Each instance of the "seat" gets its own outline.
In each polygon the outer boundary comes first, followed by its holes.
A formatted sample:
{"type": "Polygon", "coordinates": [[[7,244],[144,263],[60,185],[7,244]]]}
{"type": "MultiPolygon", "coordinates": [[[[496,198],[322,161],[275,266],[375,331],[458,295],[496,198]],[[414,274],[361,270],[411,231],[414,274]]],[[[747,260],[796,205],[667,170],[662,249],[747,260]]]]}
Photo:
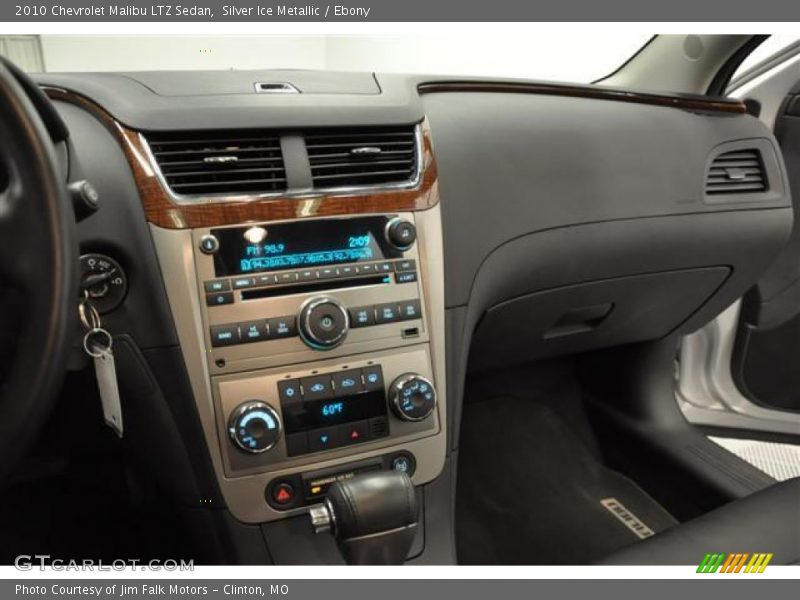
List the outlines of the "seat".
{"type": "Polygon", "coordinates": [[[707,553],[757,552],[774,554],[770,564],[800,564],[800,478],[795,478],[775,485],[723,506],[704,515],[631,545],[605,558],[601,564],[612,565],[698,565],[707,553]]]}

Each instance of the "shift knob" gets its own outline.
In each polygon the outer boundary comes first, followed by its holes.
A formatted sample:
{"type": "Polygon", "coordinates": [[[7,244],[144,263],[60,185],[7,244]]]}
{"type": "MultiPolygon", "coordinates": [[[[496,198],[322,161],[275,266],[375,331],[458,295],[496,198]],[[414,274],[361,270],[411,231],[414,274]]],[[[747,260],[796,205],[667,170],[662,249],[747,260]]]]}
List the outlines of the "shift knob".
{"type": "Polygon", "coordinates": [[[350,479],[334,483],[329,489],[323,505],[313,507],[310,512],[313,526],[317,532],[331,531],[335,537],[340,551],[348,564],[363,565],[382,565],[403,564],[413,542],[417,527],[417,512],[416,495],[413,484],[406,473],[394,471],[380,471],[361,474],[350,479]]]}

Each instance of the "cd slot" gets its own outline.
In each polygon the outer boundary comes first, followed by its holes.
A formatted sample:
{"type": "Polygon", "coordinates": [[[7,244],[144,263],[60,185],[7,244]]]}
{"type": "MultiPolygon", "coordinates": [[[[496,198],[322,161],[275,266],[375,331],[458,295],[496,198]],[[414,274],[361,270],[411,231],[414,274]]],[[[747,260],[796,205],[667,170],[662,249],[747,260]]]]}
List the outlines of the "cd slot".
{"type": "Polygon", "coordinates": [[[243,290],[241,293],[242,300],[252,300],[293,294],[304,293],[327,290],[377,285],[383,285],[391,283],[391,278],[384,275],[377,275],[366,277],[360,277],[349,279],[335,279],[323,281],[317,280],[318,281],[300,282],[287,285],[248,290],[243,290]]]}

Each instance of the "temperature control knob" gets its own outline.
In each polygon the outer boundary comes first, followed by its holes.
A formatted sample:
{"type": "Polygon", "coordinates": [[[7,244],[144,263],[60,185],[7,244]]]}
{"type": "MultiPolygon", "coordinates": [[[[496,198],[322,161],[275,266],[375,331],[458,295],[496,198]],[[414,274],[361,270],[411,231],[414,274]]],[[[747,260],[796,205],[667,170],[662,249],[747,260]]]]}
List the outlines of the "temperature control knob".
{"type": "Polygon", "coordinates": [[[392,409],[399,418],[408,421],[421,421],[428,417],[436,407],[437,399],[435,388],[430,381],[418,374],[408,373],[401,376],[394,380],[389,389],[389,399],[392,409]]]}
{"type": "Polygon", "coordinates": [[[322,350],[332,349],[343,342],[349,330],[349,319],[347,311],[341,303],[334,299],[326,296],[318,296],[310,299],[303,304],[298,315],[298,327],[300,336],[305,343],[313,349],[322,350]]]}
{"type": "Polygon", "coordinates": [[[260,401],[250,401],[239,406],[231,416],[228,429],[231,440],[239,449],[249,453],[262,453],[272,448],[277,442],[281,433],[281,423],[277,412],[267,403],[260,401]]]}
{"type": "Polygon", "coordinates": [[[404,251],[409,249],[416,240],[416,226],[411,222],[397,217],[390,220],[386,225],[385,234],[386,240],[394,247],[398,250],[404,251]]]}

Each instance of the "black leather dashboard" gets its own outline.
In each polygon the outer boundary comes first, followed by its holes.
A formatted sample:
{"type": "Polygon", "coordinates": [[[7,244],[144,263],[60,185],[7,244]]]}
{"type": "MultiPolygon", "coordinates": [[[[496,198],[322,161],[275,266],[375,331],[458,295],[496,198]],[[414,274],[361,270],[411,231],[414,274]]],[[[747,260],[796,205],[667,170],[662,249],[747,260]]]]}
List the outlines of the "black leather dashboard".
{"type": "MultiPolygon", "coordinates": [[[[39,84],[70,90],[90,98],[132,130],[277,128],[284,131],[323,126],[409,124],[428,119],[438,168],[444,245],[445,303],[447,311],[448,429],[451,447],[456,447],[462,387],[468,368],[490,368],[533,359],[656,338],[702,326],[747,290],[789,239],[793,218],[786,173],[772,134],[757,119],[744,115],[608,100],[528,93],[476,92],[418,93],[423,76],[280,72],[148,74],[52,74],[39,77],[39,84]],[[730,144],[743,141],[760,149],[769,186],[765,193],[709,198],[703,187],[711,159],[730,144]],[[252,92],[253,81],[291,81],[302,94],[266,95],[252,92]]],[[[59,101],[58,108],[71,130],[70,174],[93,181],[104,199],[103,211],[80,226],[83,248],[112,250],[131,271],[131,291],[124,310],[107,318],[115,333],[126,334],[141,348],[175,347],[177,338],[169,318],[161,277],[138,195],[122,152],[111,134],[87,113],[59,101]]],[[[191,410],[172,399],[174,414],[191,410]]]]}

